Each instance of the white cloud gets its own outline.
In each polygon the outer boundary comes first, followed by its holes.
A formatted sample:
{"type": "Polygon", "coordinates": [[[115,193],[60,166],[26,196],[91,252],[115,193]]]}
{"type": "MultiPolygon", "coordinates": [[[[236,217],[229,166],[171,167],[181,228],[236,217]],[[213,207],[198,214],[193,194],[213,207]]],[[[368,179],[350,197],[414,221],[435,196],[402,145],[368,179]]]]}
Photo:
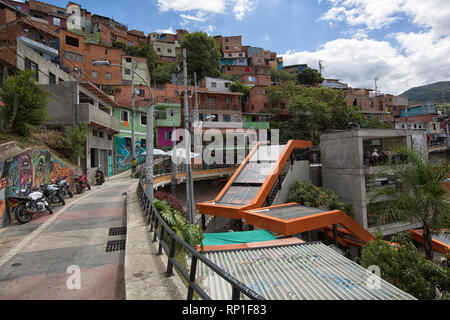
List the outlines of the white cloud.
{"type": "Polygon", "coordinates": [[[200,22],[204,22],[215,14],[223,14],[232,12],[237,20],[243,20],[244,16],[255,9],[257,0],[157,0],[157,4],[161,12],[167,12],[171,11],[180,12],[190,12],[188,13],[196,12],[196,15],[190,15],[184,14],[183,21],[190,20],[200,22]],[[210,14],[207,18],[206,13],[210,14]],[[198,14],[202,15],[200,18],[198,14]]]}
{"type": "Polygon", "coordinates": [[[310,51],[288,51],[283,55],[285,65],[305,63],[314,68],[318,68],[319,59],[324,61],[324,76],[328,78],[338,78],[354,87],[374,88],[374,78],[379,77],[377,84],[383,92],[388,93],[399,94],[412,87],[444,80],[450,80],[450,7],[447,0],[325,0],[330,3],[332,7],[319,19],[332,24],[340,22],[346,23],[350,29],[343,37],[351,37],[338,39],[325,43],[316,50],[310,51]],[[401,32],[388,34],[385,39],[390,41],[379,41],[369,38],[370,30],[381,29],[401,19],[423,29],[419,32],[401,32]]]}
{"type": "Polygon", "coordinates": [[[157,33],[168,34],[176,34],[176,32],[173,28],[173,27],[168,28],[170,29],[162,29],[156,30],[157,33]]]}
{"type": "Polygon", "coordinates": [[[427,33],[419,34],[396,34],[397,39],[401,44],[401,48],[396,48],[386,41],[377,41],[369,39],[339,39],[326,43],[315,51],[288,51],[283,56],[285,65],[305,63],[312,67],[317,69],[319,60],[324,60],[324,77],[329,78],[337,78],[353,87],[374,89],[374,78],[379,76],[378,85],[379,89],[386,93],[399,94],[412,87],[444,80],[450,80],[450,58],[448,54],[450,50],[450,37],[437,43],[433,41],[433,36],[427,33]],[[404,55],[401,50],[405,50],[404,55]]]}
{"type": "Polygon", "coordinates": [[[182,19],[194,21],[199,22],[205,22],[206,20],[207,19],[203,16],[195,16],[183,14],[180,14],[180,16],[182,19]]]}
{"type": "Polygon", "coordinates": [[[185,12],[198,10],[206,12],[215,13],[221,13],[225,12],[225,0],[157,0],[157,4],[159,8],[162,12],[173,11],[185,12]]]}
{"type": "Polygon", "coordinates": [[[418,26],[425,27],[431,27],[437,34],[446,34],[450,29],[450,8],[448,0],[326,0],[333,6],[318,20],[333,21],[343,21],[352,26],[365,26],[369,29],[379,29],[389,25],[398,20],[408,17],[412,23],[418,26]]]}
{"type": "Polygon", "coordinates": [[[251,0],[235,0],[235,4],[233,10],[234,13],[237,20],[243,20],[244,16],[249,12],[253,11],[255,8],[255,1],[251,0]]]}

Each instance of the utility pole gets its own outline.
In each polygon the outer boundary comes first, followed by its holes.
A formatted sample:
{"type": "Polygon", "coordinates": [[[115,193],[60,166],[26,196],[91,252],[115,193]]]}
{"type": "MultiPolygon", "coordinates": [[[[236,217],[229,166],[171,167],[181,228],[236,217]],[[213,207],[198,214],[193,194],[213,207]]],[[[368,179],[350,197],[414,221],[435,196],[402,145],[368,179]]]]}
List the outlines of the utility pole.
{"type": "Polygon", "coordinates": [[[185,151],[186,181],[186,198],[189,222],[192,224],[194,223],[194,210],[193,203],[194,203],[192,187],[191,153],[190,121],[189,106],[188,98],[189,100],[188,91],[187,64],[186,57],[186,47],[183,50],[183,66],[184,88],[184,105],[185,127],[185,132],[186,136],[184,141],[185,143],[185,151]]]}
{"type": "Polygon", "coordinates": [[[131,141],[132,147],[131,145],[132,151],[132,173],[133,175],[136,171],[136,152],[135,145],[136,147],[135,134],[135,62],[133,62],[132,65],[132,115],[131,119],[132,127],[132,136],[131,141]]]}

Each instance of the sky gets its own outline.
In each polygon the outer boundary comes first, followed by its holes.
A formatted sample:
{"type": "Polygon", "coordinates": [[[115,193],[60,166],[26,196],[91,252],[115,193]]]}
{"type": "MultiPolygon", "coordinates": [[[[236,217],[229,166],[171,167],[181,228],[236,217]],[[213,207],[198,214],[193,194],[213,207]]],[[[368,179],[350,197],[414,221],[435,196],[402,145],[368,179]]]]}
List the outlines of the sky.
{"type": "MultiPolygon", "coordinates": [[[[275,52],[284,59],[284,65],[305,64],[317,69],[322,60],[324,78],[339,79],[352,87],[374,89],[376,78],[379,91],[396,95],[416,86],[450,80],[450,0],[127,0],[76,0],[78,4],[92,13],[110,17],[134,29],[150,32],[173,32],[177,29],[185,29],[190,32],[203,31],[213,36],[218,35],[229,36],[242,35],[243,45],[259,47],[275,52]]],[[[65,8],[67,1],[61,0],[42,0],[65,8]]]]}

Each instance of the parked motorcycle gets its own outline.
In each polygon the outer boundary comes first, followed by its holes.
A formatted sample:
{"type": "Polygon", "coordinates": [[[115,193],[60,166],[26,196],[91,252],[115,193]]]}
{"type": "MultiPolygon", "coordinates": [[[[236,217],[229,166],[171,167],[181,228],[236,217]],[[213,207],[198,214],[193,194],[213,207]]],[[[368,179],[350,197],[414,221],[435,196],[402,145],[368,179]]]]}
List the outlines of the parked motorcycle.
{"type": "Polygon", "coordinates": [[[48,184],[42,183],[41,186],[40,190],[43,192],[44,196],[48,199],[51,204],[59,204],[65,205],[65,202],[64,197],[60,188],[55,184],[48,184]]]}
{"type": "Polygon", "coordinates": [[[56,180],[54,184],[56,184],[61,190],[63,194],[63,196],[69,196],[69,198],[73,198],[73,194],[71,190],[69,182],[66,180],[67,178],[66,176],[65,179],[59,178],[61,179],[56,180]]]}
{"type": "Polygon", "coordinates": [[[8,200],[11,212],[14,213],[16,220],[21,224],[27,223],[31,220],[32,216],[36,214],[48,212],[50,214],[54,214],[50,207],[50,204],[42,192],[38,191],[34,191],[27,196],[29,197],[9,197],[8,200]]]}
{"type": "Polygon", "coordinates": [[[97,185],[101,185],[105,183],[105,180],[103,171],[101,169],[101,165],[97,170],[95,174],[95,178],[97,183],[97,185]]]}
{"type": "Polygon", "coordinates": [[[81,176],[76,176],[74,179],[76,186],[77,193],[80,194],[87,188],[89,190],[91,190],[91,187],[87,178],[85,175],[79,175],[81,176]]]}

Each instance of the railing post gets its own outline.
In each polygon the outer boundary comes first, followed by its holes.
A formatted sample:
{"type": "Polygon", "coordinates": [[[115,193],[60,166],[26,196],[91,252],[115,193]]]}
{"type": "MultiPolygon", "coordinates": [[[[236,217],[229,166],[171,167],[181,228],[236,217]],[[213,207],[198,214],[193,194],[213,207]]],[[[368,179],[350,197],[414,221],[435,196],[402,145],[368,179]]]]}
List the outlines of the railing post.
{"type": "Polygon", "coordinates": [[[170,277],[173,276],[173,264],[171,259],[173,259],[175,255],[175,245],[176,243],[175,238],[171,237],[171,242],[169,254],[168,263],[167,268],[166,277],[170,277]]]}
{"type": "Polygon", "coordinates": [[[154,238],[152,242],[155,243],[157,240],[157,233],[158,225],[159,221],[157,217],[156,217],[154,225],[154,230],[153,228],[154,234],[154,238]]]}
{"type": "Polygon", "coordinates": [[[233,286],[232,291],[232,300],[240,300],[240,292],[237,288],[233,286]]]}
{"type": "Polygon", "coordinates": [[[206,216],[202,214],[201,216],[202,230],[204,231],[206,228],[206,216]]]}
{"type": "Polygon", "coordinates": [[[193,300],[193,295],[194,291],[192,285],[191,287],[191,283],[195,282],[197,265],[197,258],[194,254],[192,257],[191,263],[190,274],[189,278],[188,291],[187,300],[193,300]]]}
{"type": "Polygon", "coordinates": [[[161,231],[159,244],[158,253],[155,255],[159,256],[162,255],[162,244],[164,240],[165,229],[163,225],[161,224],[162,228],[161,226],[161,231]]]}

